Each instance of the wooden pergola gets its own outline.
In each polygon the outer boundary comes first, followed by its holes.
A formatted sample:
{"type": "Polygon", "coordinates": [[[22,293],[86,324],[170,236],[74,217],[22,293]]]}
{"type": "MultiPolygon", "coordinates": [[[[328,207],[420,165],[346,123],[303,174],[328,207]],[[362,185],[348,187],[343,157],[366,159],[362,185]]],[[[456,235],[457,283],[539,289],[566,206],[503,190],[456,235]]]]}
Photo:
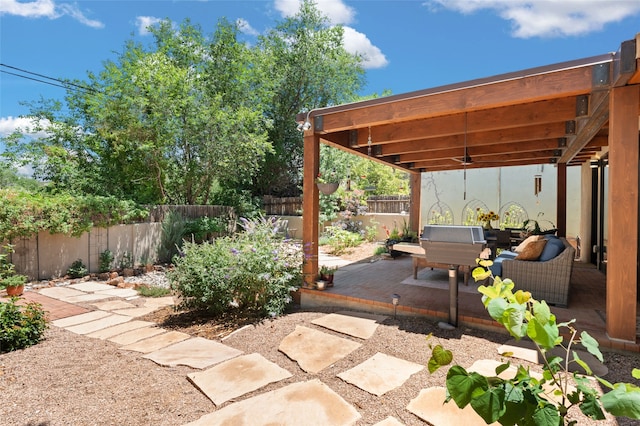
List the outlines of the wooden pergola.
{"type": "Polygon", "coordinates": [[[638,275],[640,71],[640,33],[634,39],[623,42],[614,53],[393,96],[313,110],[297,116],[297,121],[309,129],[304,131],[303,241],[308,262],[304,265],[305,283],[310,284],[318,273],[319,192],[315,183],[319,168],[319,143],[324,143],[406,171],[411,177],[410,227],[415,231],[420,230],[420,181],[422,172],[478,168],[549,164],[557,168],[557,224],[559,235],[566,235],[566,167],[589,162],[604,150],[608,150],[609,178],[608,199],[607,332],[610,338],[635,342],[638,275]]]}

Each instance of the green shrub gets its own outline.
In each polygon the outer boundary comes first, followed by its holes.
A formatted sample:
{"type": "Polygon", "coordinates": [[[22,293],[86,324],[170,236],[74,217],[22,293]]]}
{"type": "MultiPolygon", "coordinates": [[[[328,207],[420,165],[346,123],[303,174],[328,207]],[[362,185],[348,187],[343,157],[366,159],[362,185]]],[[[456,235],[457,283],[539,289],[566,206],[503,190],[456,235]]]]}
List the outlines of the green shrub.
{"type": "Polygon", "coordinates": [[[8,352],[28,347],[39,342],[46,328],[46,316],[40,304],[34,302],[18,305],[20,298],[14,297],[7,301],[0,304],[0,353],[8,352]]]}
{"type": "Polygon", "coordinates": [[[167,274],[173,288],[181,294],[181,308],[206,310],[216,314],[235,308],[251,310],[265,316],[275,316],[283,313],[286,307],[291,302],[290,292],[301,285],[301,252],[300,247],[287,240],[283,240],[277,232],[281,222],[274,218],[260,218],[250,221],[246,219],[241,220],[244,231],[232,236],[218,238],[214,241],[201,244],[185,243],[182,256],[174,258],[175,269],[167,274]]]}
{"type": "Polygon", "coordinates": [[[88,274],[88,270],[84,264],[83,263],[81,259],[76,259],[68,269],[67,271],[67,275],[72,278],[81,278],[88,274]]]}
{"type": "Polygon", "coordinates": [[[328,244],[331,248],[332,254],[339,255],[344,253],[349,247],[356,247],[361,244],[363,240],[360,234],[352,232],[339,228],[340,227],[328,226],[325,230],[328,236],[328,244]]]}
{"type": "Polygon", "coordinates": [[[224,232],[226,229],[226,225],[224,220],[216,217],[212,218],[206,216],[195,219],[186,221],[185,226],[184,235],[195,242],[202,242],[210,239],[215,235],[224,232]]]}
{"type": "Polygon", "coordinates": [[[99,254],[99,272],[103,273],[108,272],[111,270],[113,259],[114,261],[114,254],[108,249],[99,254]]]}

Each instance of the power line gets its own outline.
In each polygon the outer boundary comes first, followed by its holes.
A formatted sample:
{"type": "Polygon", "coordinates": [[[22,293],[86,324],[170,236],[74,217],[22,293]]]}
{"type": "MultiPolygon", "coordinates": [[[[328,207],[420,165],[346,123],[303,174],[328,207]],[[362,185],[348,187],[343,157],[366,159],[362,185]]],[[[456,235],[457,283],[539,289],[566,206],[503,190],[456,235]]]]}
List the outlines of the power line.
{"type": "Polygon", "coordinates": [[[0,66],[8,68],[19,71],[23,73],[34,75],[43,78],[57,82],[62,84],[57,84],[46,81],[23,75],[3,70],[0,70],[0,72],[35,81],[67,89],[78,90],[86,92],[99,93],[96,89],[89,87],[80,85],[67,81],[22,69],[17,67],[11,66],[6,64],[0,63],[0,66]]]}

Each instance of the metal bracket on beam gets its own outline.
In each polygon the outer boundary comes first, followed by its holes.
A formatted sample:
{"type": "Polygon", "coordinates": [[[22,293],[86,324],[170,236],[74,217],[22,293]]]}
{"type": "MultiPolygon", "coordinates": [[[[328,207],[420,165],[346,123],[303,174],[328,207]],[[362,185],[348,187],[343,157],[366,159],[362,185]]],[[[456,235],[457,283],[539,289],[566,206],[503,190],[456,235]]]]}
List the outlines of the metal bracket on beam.
{"type": "Polygon", "coordinates": [[[558,148],[563,148],[567,147],[567,138],[565,137],[561,137],[559,138],[558,139],[558,148]]]}
{"type": "Polygon", "coordinates": [[[323,116],[321,115],[314,117],[314,132],[319,132],[323,131],[323,116]]]}
{"type": "Polygon", "coordinates": [[[358,148],[360,147],[358,143],[358,129],[354,129],[349,131],[349,146],[352,148],[358,148]]]}
{"type": "Polygon", "coordinates": [[[593,65],[592,72],[592,84],[594,88],[604,88],[608,87],[611,81],[610,70],[610,63],[606,62],[608,63],[604,63],[593,65]]]}
{"type": "Polygon", "coordinates": [[[589,95],[581,95],[576,98],[576,117],[581,117],[588,116],[589,110],[589,95]]]}
{"type": "Polygon", "coordinates": [[[399,164],[401,163],[400,159],[400,155],[395,155],[391,157],[393,163],[395,164],[399,164]]]}
{"type": "Polygon", "coordinates": [[[406,168],[411,169],[415,168],[414,167],[414,163],[412,162],[406,164],[406,168]]]}
{"type": "Polygon", "coordinates": [[[561,149],[558,149],[554,150],[554,154],[553,152],[554,157],[561,157],[563,152],[561,149]]]}
{"type": "Polygon", "coordinates": [[[423,173],[427,171],[427,169],[425,168],[420,168],[419,171],[421,173],[423,173]]]}
{"type": "Polygon", "coordinates": [[[551,165],[552,164],[556,164],[558,163],[558,159],[554,157],[553,156],[550,160],[551,165]]]}
{"type": "Polygon", "coordinates": [[[383,149],[381,145],[374,145],[372,148],[372,154],[376,157],[382,157],[383,155],[383,149]]]}
{"type": "Polygon", "coordinates": [[[574,120],[567,120],[565,124],[565,134],[573,135],[576,134],[576,121],[574,120]]]}
{"type": "Polygon", "coordinates": [[[629,80],[636,70],[636,39],[628,40],[621,43],[620,48],[615,54],[613,64],[613,84],[617,87],[619,87],[627,84],[629,80]]]}

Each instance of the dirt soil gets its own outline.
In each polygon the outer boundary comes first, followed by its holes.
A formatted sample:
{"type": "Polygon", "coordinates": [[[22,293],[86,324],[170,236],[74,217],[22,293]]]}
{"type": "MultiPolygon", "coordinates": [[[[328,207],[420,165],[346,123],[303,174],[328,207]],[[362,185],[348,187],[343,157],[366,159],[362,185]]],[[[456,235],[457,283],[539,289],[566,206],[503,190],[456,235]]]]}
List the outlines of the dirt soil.
{"type": "MultiPolygon", "coordinates": [[[[188,367],[161,367],[133,352],[123,351],[114,343],[77,335],[52,326],[41,343],[24,350],[0,355],[0,395],[4,396],[0,409],[0,423],[4,425],[178,425],[193,421],[217,408],[187,380],[187,374],[195,370],[188,367]]],[[[227,336],[223,343],[248,353],[257,352],[291,372],[293,377],[242,397],[242,399],[292,383],[318,378],[352,404],[363,416],[357,425],[372,425],[392,415],[406,425],[420,425],[425,423],[406,410],[406,406],[424,387],[444,386],[447,368],[430,375],[426,369],[410,378],[403,386],[380,397],[369,394],[339,379],[338,374],[380,352],[425,365],[429,357],[429,344],[440,343],[454,352],[454,362],[466,367],[479,359],[499,359],[496,348],[510,338],[506,335],[472,329],[440,330],[432,320],[399,317],[386,319],[371,339],[363,341],[360,349],[316,375],[307,374],[277,349],[282,339],[300,325],[316,327],[310,322],[332,310],[304,311],[298,308],[276,319],[262,320],[244,316],[238,313],[216,318],[189,313],[176,312],[168,307],[142,318],[156,322],[161,326],[216,340],[227,336]],[[431,332],[434,337],[428,342],[426,338],[431,332]]],[[[610,372],[605,378],[611,382],[634,382],[630,375],[631,368],[640,367],[640,354],[605,352],[605,362],[610,372]]],[[[638,423],[630,420],[609,418],[601,422],[590,421],[571,410],[580,425],[630,425],[638,423]]],[[[343,255],[352,260],[368,259],[376,248],[373,243],[343,255]]]]}

